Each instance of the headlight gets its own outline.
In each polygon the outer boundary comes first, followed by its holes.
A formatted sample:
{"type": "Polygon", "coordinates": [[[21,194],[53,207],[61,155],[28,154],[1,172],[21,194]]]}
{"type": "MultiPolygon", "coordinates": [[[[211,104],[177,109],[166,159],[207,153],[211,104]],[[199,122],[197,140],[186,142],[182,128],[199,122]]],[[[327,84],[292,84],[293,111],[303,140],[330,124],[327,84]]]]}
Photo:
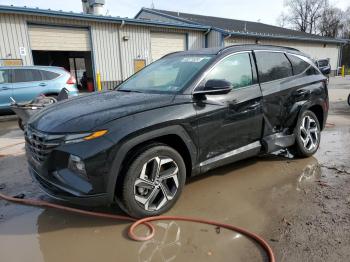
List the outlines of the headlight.
{"type": "Polygon", "coordinates": [[[89,133],[71,134],[65,136],[65,143],[75,143],[90,140],[100,137],[104,136],[108,131],[109,130],[101,130],[97,131],[89,133]]]}

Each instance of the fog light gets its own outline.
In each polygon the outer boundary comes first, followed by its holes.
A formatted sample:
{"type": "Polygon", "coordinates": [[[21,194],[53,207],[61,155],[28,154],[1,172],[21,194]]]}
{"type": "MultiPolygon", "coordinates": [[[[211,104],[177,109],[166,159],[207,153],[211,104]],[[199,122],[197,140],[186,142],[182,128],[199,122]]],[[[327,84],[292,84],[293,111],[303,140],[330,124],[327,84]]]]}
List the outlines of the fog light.
{"type": "Polygon", "coordinates": [[[73,155],[70,155],[68,163],[68,168],[72,171],[83,176],[85,178],[87,178],[85,167],[85,165],[83,161],[77,156],[73,155]]]}

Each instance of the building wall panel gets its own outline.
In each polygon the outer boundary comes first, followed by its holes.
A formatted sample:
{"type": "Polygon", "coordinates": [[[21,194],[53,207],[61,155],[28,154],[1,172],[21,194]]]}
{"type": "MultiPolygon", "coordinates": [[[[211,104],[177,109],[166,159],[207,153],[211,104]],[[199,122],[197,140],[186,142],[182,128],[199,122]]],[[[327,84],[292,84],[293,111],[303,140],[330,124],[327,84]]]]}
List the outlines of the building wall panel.
{"type": "Polygon", "coordinates": [[[94,68],[95,72],[101,74],[101,81],[118,81],[122,79],[120,64],[119,47],[118,28],[116,25],[99,23],[95,22],[91,26],[91,35],[93,50],[93,54],[94,68]]]}
{"type": "Polygon", "coordinates": [[[221,47],[222,45],[222,35],[221,33],[214,30],[213,30],[209,32],[207,36],[208,45],[209,49],[211,47],[221,47]]]}
{"type": "Polygon", "coordinates": [[[188,48],[189,50],[196,49],[204,48],[205,46],[205,37],[204,32],[198,31],[193,31],[188,33],[188,48]]]}
{"type": "Polygon", "coordinates": [[[147,64],[151,63],[150,46],[150,29],[146,27],[126,25],[120,31],[121,53],[122,57],[121,68],[122,68],[123,80],[134,74],[134,59],[145,59],[147,64]]]}
{"type": "Polygon", "coordinates": [[[256,40],[252,38],[244,38],[246,37],[239,38],[235,37],[231,37],[224,40],[224,42],[225,47],[228,46],[232,45],[247,44],[255,44],[256,42],[256,40]]]}
{"type": "Polygon", "coordinates": [[[32,58],[29,46],[29,41],[27,35],[27,27],[23,16],[16,15],[0,14],[0,59],[22,59],[24,65],[32,65],[32,58]],[[20,55],[20,48],[25,50],[25,54],[20,55]]]}

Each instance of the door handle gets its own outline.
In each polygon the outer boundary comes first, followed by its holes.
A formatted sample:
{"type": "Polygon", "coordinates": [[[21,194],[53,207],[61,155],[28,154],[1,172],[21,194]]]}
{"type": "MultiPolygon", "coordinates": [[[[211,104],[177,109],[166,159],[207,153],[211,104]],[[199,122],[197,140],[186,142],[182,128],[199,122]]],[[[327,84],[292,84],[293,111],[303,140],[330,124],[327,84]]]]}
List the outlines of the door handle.
{"type": "Polygon", "coordinates": [[[39,86],[43,86],[41,87],[48,85],[45,83],[40,83],[39,86]]]}

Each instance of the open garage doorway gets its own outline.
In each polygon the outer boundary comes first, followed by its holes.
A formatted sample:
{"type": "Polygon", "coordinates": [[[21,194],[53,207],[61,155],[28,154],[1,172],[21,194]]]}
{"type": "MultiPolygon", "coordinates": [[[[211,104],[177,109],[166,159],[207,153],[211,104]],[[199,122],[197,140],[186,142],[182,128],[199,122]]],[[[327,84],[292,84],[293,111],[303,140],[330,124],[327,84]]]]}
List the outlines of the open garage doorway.
{"type": "Polygon", "coordinates": [[[68,71],[77,79],[77,84],[80,91],[85,92],[94,91],[94,84],[92,64],[92,56],[90,38],[90,33],[88,28],[43,25],[29,24],[28,29],[34,65],[57,66],[65,68],[68,71]]]}
{"type": "Polygon", "coordinates": [[[90,92],[94,91],[94,87],[93,72],[91,58],[91,52],[87,51],[79,51],[81,52],[73,51],[39,51],[33,50],[32,53],[33,57],[34,65],[55,66],[63,67],[73,75],[77,80],[77,84],[79,91],[84,92],[90,92]]]}

